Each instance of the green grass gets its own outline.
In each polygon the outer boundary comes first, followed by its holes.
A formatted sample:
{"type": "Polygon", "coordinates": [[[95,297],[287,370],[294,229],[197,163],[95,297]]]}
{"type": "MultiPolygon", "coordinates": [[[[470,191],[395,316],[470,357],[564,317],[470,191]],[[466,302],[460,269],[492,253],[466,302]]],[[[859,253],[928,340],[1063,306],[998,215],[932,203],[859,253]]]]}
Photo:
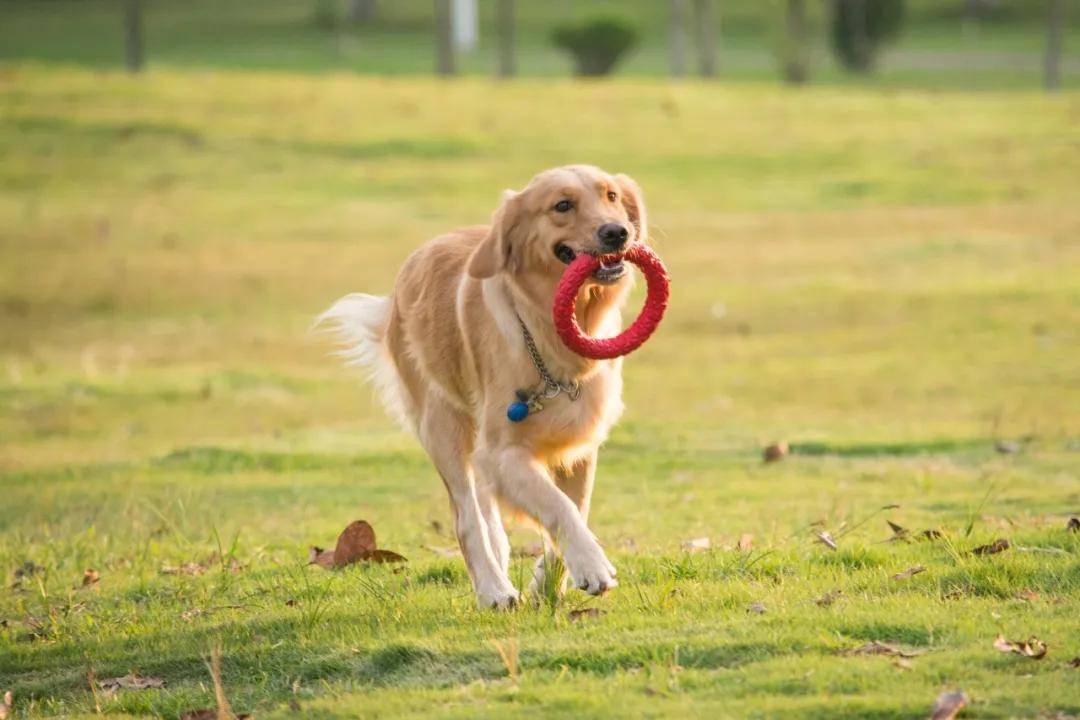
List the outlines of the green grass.
{"type": "MultiPolygon", "coordinates": [[[[271,71],[350,72],[383,75],[430,75],[434,67],[433,8],[431,0],[380,0],[377,21],[369,25],[325,27],[315,21],[317,5],[335,6],[343,19],[345,0],[188,0],[180,4],[166,0],[144,0],[149,63],[156,68],[224,68],[271,71]]],[[[1046,0],[1011,0],[977,21],[963,18],[963,0],[907,0],[907,18],[902,36],[884,52],[878,72],[868,77],[853,76],[837,67],[828,48],[826,3],[807,2],[812,43],[812,78],[815,83],[963,89],[1040,88],[1045,35],[1046,0]]],[[[0,32],[0,58],[117,68],[123,62],[121,3],[116,0],[6,0],[0,32]]],[[[616,70],[621,75],[662,77],[668,73],[667,4],[664,0],[519,0],[517,4],[518,67],[525,76],[567,76],[572,72],[571,60],[551,45],[552,28],[568,19],[581,20],[599,15],[621,15],[638,27],[642,43],[616,70]]],[[[725,81],[777,81],[785,4],[780,0],[724,0],[718,7],[721,77],[725,81]]],[[[480,0],[481,40],[478,49],[458,57],[462,73],[491,75],[495,67],[494,3],[480,0]]],[[[1080,18],[1069,12],[1064,30],[1064,84],[1076,88],[1080,73],[1080,18]]]]}
{"type": "MultiPolygon", "coordinates": [[[[137,672],[165,679],[167,688],[98,696],[102,712],[172,716],[214,703],[204,656],[221,643],[225,688],[236,710],[291,717],[290,700],[314,717],[549,717],[553,716],[924,717],[939,691],[962,687],[973,699],[962,717],[1035,717],[1080,712],[1080,686],[1068,660],[1080,654],[1080,536],[1064,529],[1080,508],[1080,382],[1076,362],[1080,308],[1079,97],[1019,92],[930,92],[655,83],[489,82],[156,70],[140,78],[21,64],[0,72],[0,572],[0,690],[13,689],[18,716],[79,716],[96,712],[86,680],[137,672]],[[647,191],[656,246],[674,275],[672,310],[655,338],[626,362],[628,412],[602,453],[592,524],[620,571],[620,588],[597,600],[573,590],[559,605],[504,614],[477,612],[462,562],[430,550],[453,545],[444,490],[421,451],[385,419],[368,392],[307,330],[312,316],[348,290],[385,292],[406,253],[437,231],[486,219],[504,187],[520,186],[539,168],[582,160],[634,175],[647,191]],[[309,544],[328,545],[349,520],[372,521],[381,544],[411,558],[402,573],[381,565],[331,573],[305,566],[309,544]],[[997,632],[1018,640],[1037,634],[1051,649],[1041,662],[998,653],[991,644],[997,632]],[[873,639],[920,652],[905,669],[888,658],[844,654],[873,639]],[[890,543],[886,517],[912,530],[942,529],[938,542],[890,543]],[[793,443],[792,457],[762,466],[759,447],[780,437],[793,443]],[[492,642],[517,641],[519,676],[512,680],[492,642]],[[985,558],[967,551],[1005,536],[1014,548],[985,558]],[[686,555],[683,540],[710,536],[712,551],[686,555]],[[1017,455],[995,453],[995,439],[1026,439],[1017,455]],[[191,561],[207,566],[200,576],[161,572],[191,561]],[[567,612],[587,606],[607,613],[572,623],[567,612]],[[820,527],[839,539],[835,553],[813,539],[820,527]],[[752,552],[731,549],[742,532],[755,535],[752,552]],[[900,582],[889,577],[921,563],[927,571],[900,582]],[[41,570],[17,583],[14,571],[30,561],[41,570]],[[827,608],[813,601],[834,589],[844,593],[827,608]],[[81,588],[84,569],[98,569],[101,581],[81,588]]],[[[532,558],[517,558],[512,573],[521,585],[532,558]]],[[[536,536],[517,528],[513,545],[526,549],[536,536]]]]}

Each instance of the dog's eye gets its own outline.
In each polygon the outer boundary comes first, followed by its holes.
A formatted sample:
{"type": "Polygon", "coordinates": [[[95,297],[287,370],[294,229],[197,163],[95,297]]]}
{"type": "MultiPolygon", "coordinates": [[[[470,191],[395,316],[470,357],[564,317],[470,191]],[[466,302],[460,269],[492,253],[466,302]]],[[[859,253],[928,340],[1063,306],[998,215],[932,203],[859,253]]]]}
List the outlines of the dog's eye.
{"type": "Polygon", "coordinates": [[[573,207],[573,203],[571,201],[563,199],[556,203],[553,208],[556,212],[563,213],[570,211],[573,207]]]}
{"type": "Polygon", "coordinates": [[[613,191],[608,191],[607,194],[607,198],[608,200],[613,202],[617,200],[617,194],[613,191]]]}

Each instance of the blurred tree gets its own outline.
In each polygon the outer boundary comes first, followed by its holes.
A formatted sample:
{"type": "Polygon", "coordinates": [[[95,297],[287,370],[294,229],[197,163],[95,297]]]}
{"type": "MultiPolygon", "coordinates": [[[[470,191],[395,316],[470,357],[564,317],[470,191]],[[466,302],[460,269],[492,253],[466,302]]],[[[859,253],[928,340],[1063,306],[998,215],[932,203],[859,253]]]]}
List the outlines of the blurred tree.
{"type": "Polygon", "coordinates": [[[377,0],[350,0],[347,12],[347,19],[350,24],[363,24],[371,22],[375,16],[377,8],[377,0]]]}
{"type": "Polygon", "coordinates": [[[498,48],[498,75],[502,77],[511,77],[516,74],[515,51],[515,0],[498,0],[496,10],[496,29],[498,48]]]}
{"type": "Polygon", "coordinates": [[[669,27],[668,42],[670,74],[674,77],[683,77],[686,73],[686,15],[685,0],[669,0],[669,27]]]}
{"type": "Polygon", "coordinates": [[[434,0],[435,14],[436,48],[436,74],[448,76],[456,73],[453,34],[453,26],[451,8],[451,0],[434,0]]]}
{"type": "Polygon", "coordinates": [[[316,0],[313,9],[313,21],[317,28],[329,31],[336,30],[338,23],[338,3],[334,0],[316,0]]]}
{"type": "Polygon", "coordinates": [[[858,72],[869,72],[873,67],[877,54],[884,43],[892,39],[900,32],[904,14],[904,0],[834,0],[831,35],[834,52],[842,64],[849,69],[858,72]]]}
{"type": "Polygon", "coordinates": [[[583,76],[600,76],[610,73],[621,57],[638,43],[639,35],[638,30],[621,18],[597,18],[578,25],[565,24],[555,27],[552,37],[555,46],[570,53],[574,57],[576,74],[583,76]]]}
{"type": "Polygon", "coordinates": [[[140,72],[144,65],[145,57],[143,31],[142,0],[125,0],[124,27],[125,65],[128,71],[135,73],[140,72]]]}
{"type": "Polygon", "coordinates": [[[1044,82],[1047,90],[1053,92],[1060,89],[1061,79],[1062,29],[1064,25],[1065,4],[1064,0],[1049,0],[1046,48],[1044,67],[1044,82]]]}
{"type": "Polygon", "coordinates": [[[714,77],[717,73],[717,45],[716,22],[714,18],[714,5],[713,0],[694,0],[694,21],[697,31],[697,46],[699,62],[699,72],[704,77],[714,77]]]}
{"type": "Polygon", "coordinates": [[[794,84],[802,84],[808,81],[809,69],[807,34],[807,18],[805,0],[787,0],[785,17],[784,64],[784,75],[786,82],[794,84]]]}
{"type": "Polygon", "coordinates": [[[453,37],[455,48],[467,52],[475,49],[479,39],[479,30],[477,0],[452,0],[452,13],[453,37]]]}

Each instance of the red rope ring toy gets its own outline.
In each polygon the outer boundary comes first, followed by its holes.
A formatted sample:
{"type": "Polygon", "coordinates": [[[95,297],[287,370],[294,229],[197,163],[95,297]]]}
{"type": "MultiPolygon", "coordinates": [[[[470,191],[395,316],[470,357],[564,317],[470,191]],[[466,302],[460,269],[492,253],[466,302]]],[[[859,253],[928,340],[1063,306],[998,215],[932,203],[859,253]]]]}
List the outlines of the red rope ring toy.
{"type": "Polygon", "coordinates": [[[647,295],[643,309],[632,325],[616,337],[602,339],[592,338],[584,333],[576,320],[575,311],[578,292],[584,283],[600,266],[600,257],[581,253],[565,270],[557,289],[553,306],[553,319],[558,335],[569,348],[579,355],[594,359],[610,359],[625,355],[635,350],[648,339],[658,326],[665,312],[669,296],[669,281],[667,272],[660,259],[651,249],[642,244],[635,244],[620,258],[638,266],[647,281],[647,295]]]}

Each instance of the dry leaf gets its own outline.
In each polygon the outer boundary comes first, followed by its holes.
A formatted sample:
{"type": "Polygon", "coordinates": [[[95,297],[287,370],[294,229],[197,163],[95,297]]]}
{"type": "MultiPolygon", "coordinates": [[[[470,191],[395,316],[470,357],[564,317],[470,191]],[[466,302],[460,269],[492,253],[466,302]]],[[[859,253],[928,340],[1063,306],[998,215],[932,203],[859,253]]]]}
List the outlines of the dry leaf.
{"type": "Polygon", "coordinates": [[[98,684],[101,689],[107,691],[115,691],[121,689],[135,690],[148,689],[158,689],[164,687],[164,680],[152,677],[143,677],[135,673],[131,673],[126,676],[100,680],[98,684]]]}
{"type": "Polygon", "coordinates": [[[758,614],[763,614],[767,611],[765,605],[761,602],[755,602],[750,604],[747,608],[747,612],[750,612],[758,614]]]}
{"type": "Polygon", "coordinates": [[[711,540],[707,537],[700,537],[684,541],[681,545],[682,549],[688,552],[698,552],[710,549],[711,545],[711,540]]]}
{"type": "Polygon", "coordinates": [[[977,555],[987,555],[996,554],[1008,549],[1010,546],[1010,541],[1005,538],[999,538],[990,544],[977,547],[972,550],[971,553],[977,555]]]}
{"type": "Polygon", "coordinates": [[[787,442],[780,441],[769,445],[762,450],[763,461],[767,463],[779,461],[784,457],[789,454],[789,447],[787,442]]]}
{"type": "Polygon", "coordinates": [[[100,578],[100,573],[93,569],[85,569],[82,581],[82,586],[87,586],[98,582],[100,578]]]}
{"type": "Polygon", "coordinates": [[[838,547],[835,541],[827,531],[821,530],[816,535],[817,539],[831,549],[835,551],[838,547]]]}
{"type": "Polygon", "coordinates": [[[894,645],[888,644],[877,641],[873,641],[856,648],[848,650],[845,654],[852,655],[884,655],[905,658],[911,658],[916,657],[921,654],[920,652],[904,650],[894,645]]]}
{"type": "Polygon", "coordinates": [[[359,520],[351,523],[340,533],[333,553],[316,546],[311,547],[309,551],[309,564],[316,564],[328,569],[339,568],[360,561],[368,561],[380,563],[403,562],[407,559],[394,552],[377,548],[374,530],[367,521],[359,520]]]}
{"type": "Polygon", "coordinates": [[[1080,668],[1080,656],[1075,657],[1068,663],[1070,667],[1076,668],[1080,668]]]}
{"type": "Polygon", "coordinates": [[[995,639],[993,644],[994,648],[1002,652],[1016,654],[1036,660],[1041,659],[1047,654],[1048,649],[1045,643],[1033,636],[1029,637],[1027,641],[1010,641],[1005,639],[1004,636],[999,634],[995,639]]]}
{"type": "Polygon", "coordinates": [[[909,535],[909,530],[891,521],[885,520],[893,532],[893,535],[889,541],[907,540],[909,535]]]}
{"type": "Polygon", "coordinates": [[[1040,597],[1040,595],[1029,588],[1025,588],[1014,595],[1015,599],[1031,602],[1037,601],[1040,597]]]}
{"type": "Polygon", "coordinates": [[[753,535],[748,533],[741,534],[736,547],[741,551],[750,551],[753,547],[753,535]]]}
{"type": "Polygon", "coordinates": [[[1074,532],[1080,532],[1080,518],[1076,517],[1071,517],[1068,522],[1066,526],[1067,530],[1074,532]]]}
{"type": "Polygon", "coordinates": [[[918,574],[926,571],[925,567],[921,565],[916,565],[904,571],[891,576],[891,580],[898,581],[908,579],[918,574]]]}
{"type": "Polygon", "coordinates": [[[814,600],[815,604],[824,607],[831,606],[842,594],[841,590],[837,589],[829,592],[822,596],[814,600]]]}
{"type": "Polygon", "coordinates": [[[9,690],[4,693],[2,700],[0,703],[0,720],[5,720],[10,716],[13,705],[13,693],[9,690]]]}
{"type": "Polygon", "coordinates": [[[964,692],[959,691],[941,693],[936,700],[932,709],[931,720],[953,720],[957,714],[968,702],[968,697],[964,692]]]}
{"type": "Polygon", "coordinates": [[[934,540],[939,539],[943,537],[942,533],[936,529],[927,529],[918,534],[921,539],[934,540]]]}
{"type": "Polygon", "coordinates": [[[598,618],[606,614],[606,611],[593,607],[577,609],[568,612],[568,617],[571,622],[576,622],[585,619],[593,619],[598,618]]]}
{"type": "Polygon", "coordinates": [[[163,565],[160,571],[163,574],[173,575],[178,574],[184,574],[192,576],[197,576],[202,574],[206,569],[203,565],[193,562],[189,562],[179,566],[163,565]]]}
{"type": "Polygon", "coordinates": [[[998,440],[995,444],[995,448],[999,453],[1006,454],[1013,454],[1018,453],[1021,449],[1020,443],[1014,441],[1004,440],[998,440]]]}

